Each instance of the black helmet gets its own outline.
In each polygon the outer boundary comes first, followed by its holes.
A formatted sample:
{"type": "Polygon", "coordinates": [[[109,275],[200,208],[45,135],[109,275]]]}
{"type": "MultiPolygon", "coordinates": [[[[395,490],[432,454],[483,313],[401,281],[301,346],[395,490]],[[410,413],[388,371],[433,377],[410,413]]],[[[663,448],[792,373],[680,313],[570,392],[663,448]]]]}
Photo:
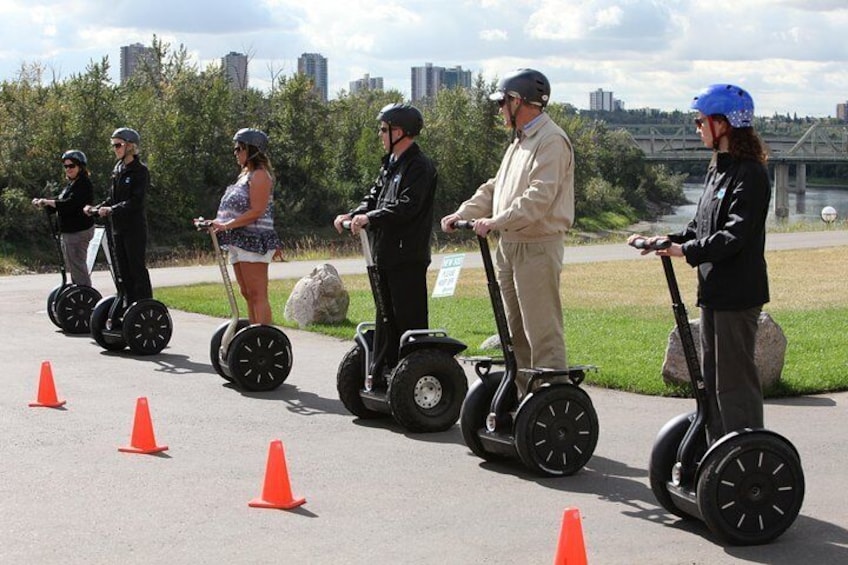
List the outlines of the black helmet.
{"type": "Polygon", "coordinates": [[[383,121],[392,126],[401,128],[407,136],[414,136],[419,135],[424,126],[423,116],[417,108],[408,104],[393,103],[383,107],[377,117],[377,121],[383,121]]]}
{"type": "Polygon", "coordinates": [[[122,127],[117,129],[112,133],[111,138],[116,138],[121,139],[129,143],[138,144],[140,143],[140,137],[139,133],[135,130],[130,128],[122,127]]]}
{"type": "Polygon", "coordinates": [[[516,97],[527,103],[539,106],[543,108],[548,104],[551,91],[550,84],[545,75],[535,69],[522,68],[508,74],[500,80],[497,90],[488,97],[492,100],[500,101],[509,96],[516,97]]]}
{"type": "Polygon", "coordinates": [[[233,135],[233,141],[256,147],[261,152],[266,152],[269,141],[267,134],[260,130],[252,128],[241,128],[233,135]]]}
{"type": "Polygon", "coordinates": [[[61,157],[61,161],[67,160],[71,160],[76,162],[81,165],[87,166],[87,157],[82,151],[73,149],[64,152],[61,157]]]}

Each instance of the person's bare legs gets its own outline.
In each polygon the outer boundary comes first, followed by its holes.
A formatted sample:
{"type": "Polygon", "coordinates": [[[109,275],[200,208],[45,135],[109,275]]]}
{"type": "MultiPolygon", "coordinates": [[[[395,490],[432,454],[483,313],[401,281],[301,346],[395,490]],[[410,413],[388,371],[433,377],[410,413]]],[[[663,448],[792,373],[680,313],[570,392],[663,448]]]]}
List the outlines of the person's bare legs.
{"type": "Polygon", "coordinates": [[[246,300],[248,311],[248,318],[251,324],[255,323],[272,325],[272,312],[268,295],[268,264],[261,262],[237,262],[233,266],[237,281],[242,295],[246,300]]]}

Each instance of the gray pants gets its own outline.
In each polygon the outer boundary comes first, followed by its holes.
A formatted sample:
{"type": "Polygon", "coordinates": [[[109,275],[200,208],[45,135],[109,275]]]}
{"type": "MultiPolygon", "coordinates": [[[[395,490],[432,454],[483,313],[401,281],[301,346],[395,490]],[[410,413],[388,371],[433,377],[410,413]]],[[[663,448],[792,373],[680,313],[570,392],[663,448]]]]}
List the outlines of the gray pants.
{"type": "Polygon", "coordinates": [[[61,233],[61,240],[65,265],[72,282],[79,285],[91,286],[91,280],[86,262],[89,243],[93,236],[94,228],[92,225],[89,229],[70,233],[61,233]]]}
{"type": "Polygon", "coordinates": [[[702,368],[707,395],[707,436],[711,442],[730,432],[743,428],[762,428],[764,424],[762,390],[754,358],[756,335],[761,306],[738,311],[719,311],[706,308],[701,308],[701,322],[700,337],[703,355],[702,368]]]}

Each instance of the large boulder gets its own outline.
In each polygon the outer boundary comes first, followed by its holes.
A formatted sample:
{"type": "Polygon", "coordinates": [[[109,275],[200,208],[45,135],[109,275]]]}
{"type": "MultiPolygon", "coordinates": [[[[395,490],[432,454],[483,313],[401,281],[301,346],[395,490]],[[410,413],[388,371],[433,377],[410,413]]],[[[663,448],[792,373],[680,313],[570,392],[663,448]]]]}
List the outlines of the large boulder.
{"type": "Polygon", "coordinates": [[[287,301],[284,310],[285,320],[297,322],[300,327],[318,323],[336,323],[346,320],[349,304],[349,294],[345,288],[343,282],[336,269],[331,264],[323,264],[313,269],[311,273],[298,281],[287,301]]]}
{"type": "MultiPolygon", "coordinates": [[[[787,340],[781,328],[767,312],[761,312],[758,321],[758,328],[755,347],[755,362],[763,389],[767,390],[776,384],[780,379],[784,363],[787,340]]],[[[691,382],[689,376],[678,331],[676,327],[670,332],[662,370],[663,381],[668,384],[677,385],[691,382]]],[[[700,319],[689,320],[699,359],[701,355],[700,339],[700,319]]]]}

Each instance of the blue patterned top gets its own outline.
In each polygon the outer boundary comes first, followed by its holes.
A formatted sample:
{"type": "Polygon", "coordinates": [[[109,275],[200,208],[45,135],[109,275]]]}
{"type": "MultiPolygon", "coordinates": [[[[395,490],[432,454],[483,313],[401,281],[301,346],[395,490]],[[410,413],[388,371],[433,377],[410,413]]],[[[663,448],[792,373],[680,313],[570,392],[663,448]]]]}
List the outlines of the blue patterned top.
{"type": "MultiPolygon", "coordinates": [[[[219,242],[225,249],[229,244],[254,253],[264,254],[271,250],[283,247],[274,229],[273,212],[273,194],[271,194],[264,213],[256,221],[251,224],[219,233],[219,242]]],[[[242,173],[233,184],[227,187],[220,201],[217,217],[220,221],[225,222],[241,216],[250,209],[250,191],[249,184],[252,173],[242,173]]]]}

